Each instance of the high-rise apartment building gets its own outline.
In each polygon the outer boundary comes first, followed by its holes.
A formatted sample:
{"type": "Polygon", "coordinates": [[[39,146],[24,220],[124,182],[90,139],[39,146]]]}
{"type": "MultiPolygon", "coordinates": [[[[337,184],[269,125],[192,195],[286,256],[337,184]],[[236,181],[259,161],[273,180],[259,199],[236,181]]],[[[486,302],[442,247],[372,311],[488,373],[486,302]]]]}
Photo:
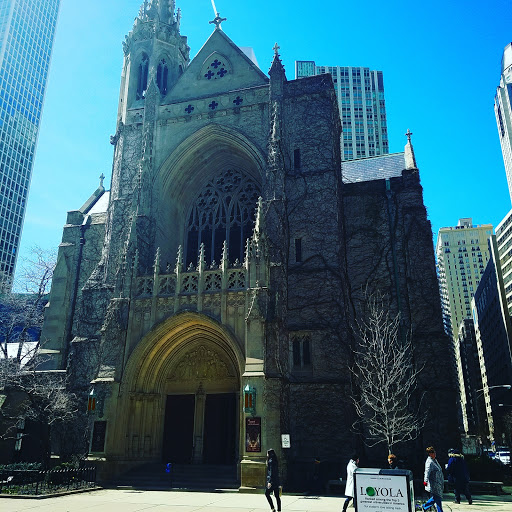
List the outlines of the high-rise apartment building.
{"type": "Polygon", "coordinates": [[[488,239],[492,234],[493,226],[489,224],[473,226],[471,218],[461,218],[456,227],[449,227],[441,228],[438,235],[436,250],[439,281],[445,331],[455,342],[458,336],[458,329],[463,319],[471,317],[471,300],[476,290],[489,259],[488,239]]]}
{"type": "Polygon", "coordinates": [[[512,316],[512,210],[510,210],[496,228],[496,237],[501,268],[504,285],[504,291],[506,298],[508,313],[512,316]]]}
{"type": "Polygon", "coordinates": [[[295,72],[296,78],[331,73],[338,101],[343,130],[342,137],[342,156],[344,160],[351,160],[388,154],[389,150],[384,92],[383,71],[374,71],[364,67],[317,66],[314,61],[295,61],[295,72]]]}
{"type": "Polygon", "coordinates": [[[503,156],[507,179],[510,194],[512,199],[512,42],[505,47],[502,58],[500,84],[497,89],[494,106],[503,156]]]}
{"type": "Polygon", "coordinates": [[[3,282],[11,280],[14,273],[31,176],[54,37],[60,0],[0,0],[0,273],[3,282]]]}

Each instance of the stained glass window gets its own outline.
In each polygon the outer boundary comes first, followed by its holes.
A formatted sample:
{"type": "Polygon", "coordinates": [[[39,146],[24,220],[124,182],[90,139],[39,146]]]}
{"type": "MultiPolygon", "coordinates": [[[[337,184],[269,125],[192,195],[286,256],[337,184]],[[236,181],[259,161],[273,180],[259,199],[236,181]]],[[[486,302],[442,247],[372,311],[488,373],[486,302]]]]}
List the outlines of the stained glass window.
{"type": "Polygon", "coordinates": [[[186,257],[186,266],[197,263],[199,247],[202,242],[205,246],[205,257],[207,264],[215,260],[218,264],[221,260],[223,243],[227,241],[230,262],[237,260],[243,261],[246,240],[251,236],[254,225],[255,212],[260,190],[257,184],[237,170],[227,170],[210,181],[199,194],[190,210],[188,218],[187,234],[185,251],[186,257]]]}

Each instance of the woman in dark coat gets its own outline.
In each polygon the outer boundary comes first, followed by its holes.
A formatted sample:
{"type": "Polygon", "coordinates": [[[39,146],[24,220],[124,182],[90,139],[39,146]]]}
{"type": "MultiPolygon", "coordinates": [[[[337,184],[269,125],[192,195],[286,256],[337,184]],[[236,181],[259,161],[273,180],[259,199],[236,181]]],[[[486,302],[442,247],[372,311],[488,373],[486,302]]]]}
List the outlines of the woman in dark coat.
{"type": "Polygon", "coordinates": [[[272,512],[275,512],[273,501],[271,495],[273,491],[276,500],[277,506],[277,512],[281,511],[281,502],[279,494],[279,487],[280,483],[279,478],[279,473],[278,460],[276,455],[273,449],[269,449],[267,452],[267,470],[266,487],[265,494],[268,501],[270,505],[272,512]]]}

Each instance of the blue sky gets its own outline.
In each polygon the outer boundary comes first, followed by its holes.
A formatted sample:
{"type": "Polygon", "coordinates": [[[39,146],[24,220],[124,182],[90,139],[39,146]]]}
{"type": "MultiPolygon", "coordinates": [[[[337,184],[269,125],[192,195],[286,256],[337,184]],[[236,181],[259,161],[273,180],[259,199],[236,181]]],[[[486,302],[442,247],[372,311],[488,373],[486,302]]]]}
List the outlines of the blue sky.
{"type": "MultiPolygon", "coordinates": [[[[511,208],[493,108],[494,96],[500,77],[500,65],[503,48],[512,40],[512,8],[510,0],[405,2],[396,0],[355,2],[321,0],[316,2],[215,0],[220,14],[229,19],[222,25],[226,33],[238,46],[253,46],[262,71],[267,72],[273,55],[272,45],[278,42],[288,79],[294,79],[294,60],[315,60],[318,65],[364,66],[383,71],[390,146],[390,152],[402,151],[406,141],[404,133],[411,128],[428,213],[435,235],[440,227],[455,225],[460,217],[472,217],[474,223],[498,223],[511,208]]],[[[123,59],[122,41],[131,28],[142,0],[89,0],[85,2],[61,0],[61,8],[20,251],[19,267],[31,246],[58,247],[67,211],[80,208],[98,185],[100,173],[106,174],[105,186],[110,187],[112,152],[109,137],[115,130],[120,77],[123,59]]],[[[212,32],[213,11],[210,0],[182,0],[177,4],[182,10],[182,34],[187,36],[193,57],[212,32]]]]}

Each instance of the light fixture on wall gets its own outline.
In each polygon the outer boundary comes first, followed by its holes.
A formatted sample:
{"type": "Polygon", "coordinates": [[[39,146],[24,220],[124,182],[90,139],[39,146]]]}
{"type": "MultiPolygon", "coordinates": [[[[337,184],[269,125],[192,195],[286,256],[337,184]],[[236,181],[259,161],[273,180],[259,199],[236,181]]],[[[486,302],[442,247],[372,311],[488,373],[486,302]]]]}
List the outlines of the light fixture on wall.
{"type": "Polygon", "coordinates": [[[248,384],[244,388],[244,412],[248,414],[255,415],[256,411],[256,389],[248,384]]]}

